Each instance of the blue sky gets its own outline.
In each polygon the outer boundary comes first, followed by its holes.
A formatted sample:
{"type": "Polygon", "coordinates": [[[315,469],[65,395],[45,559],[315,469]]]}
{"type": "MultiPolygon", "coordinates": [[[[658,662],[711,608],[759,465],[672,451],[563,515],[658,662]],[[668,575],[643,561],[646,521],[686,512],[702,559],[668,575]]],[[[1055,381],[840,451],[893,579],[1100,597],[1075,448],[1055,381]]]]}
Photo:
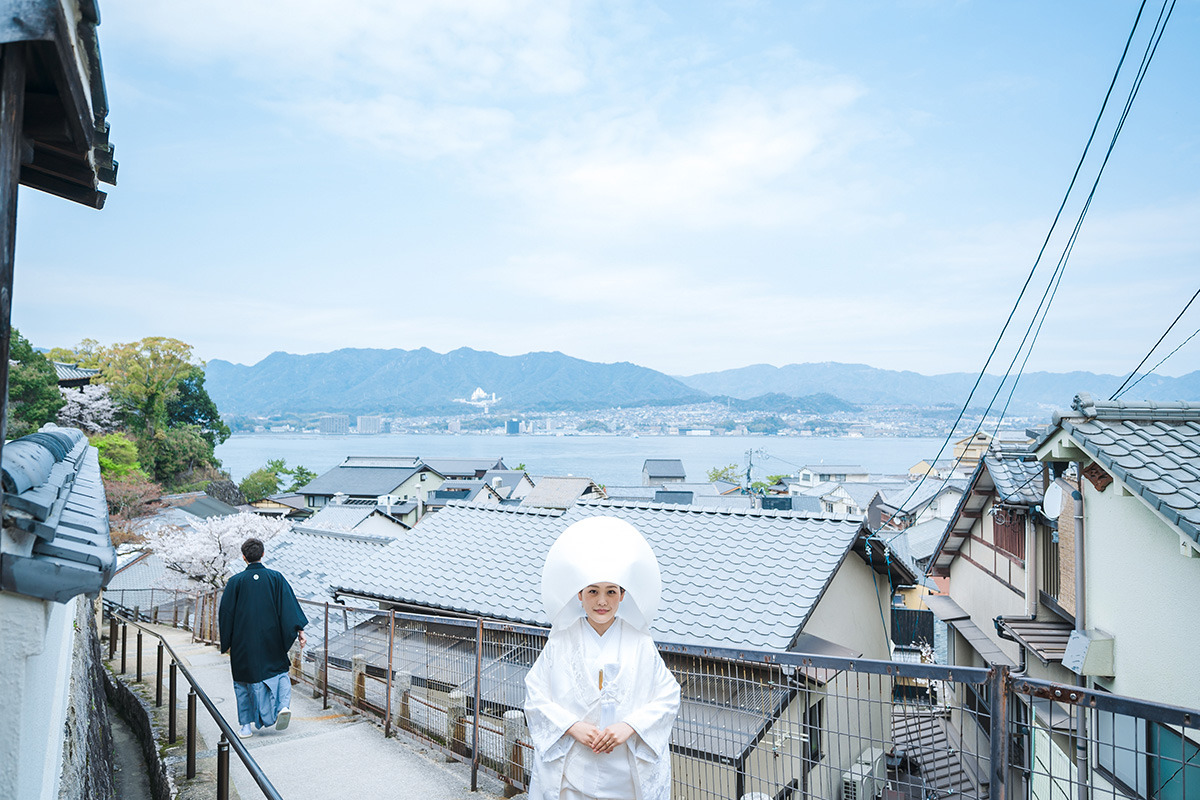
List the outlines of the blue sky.
{"type": "MultiPolygon", "coordinates": [[[[86,336],[107,343],[163,334],[188,341],[202,358],[252,364],[274,351],[322,352],[344,347],[473,348],[507,355],[551,349],[596,362],[628,361],[679,375],[760,363],[851,362],[930,373],[979,370],[1032,265],[1086,140],[1139,6],[1134,2],[552,2],[548,0],[410,0],[174,3],[102,0],[100,35],[120,180],[100,213],[21,189],[13,321],[38,347],[71,346],[86,336]]],[[[1126,372],[1141,359],[1200,285],[1200,8],[1178,5],[1097,192],[1028,370],[1126,372]]],[[[1160,370],[1172,376],[1200,368],[1199,336],[1160,370]]],[[[1163,355],[1200,327],[1199,300],[1159,350],[1163,355]]],[[[1066,240],[1060,236],[1033,280],[1038,297],[1066,240]]],[[[1106,146],[1116,120],[1110,115],[1097,138],[1106,146]]],[[[997,356],[1006,365],[1018,342],[1012,337],[997,356]]],[[[1097,171],[1094,159],[1082,171],[1088,186],[1097,171]]],[[[1084,192],[1064,215],[1073,224],[1084,192]]],[[[1034,308],[1016,315],[1021,331],[1034,308]]]]}

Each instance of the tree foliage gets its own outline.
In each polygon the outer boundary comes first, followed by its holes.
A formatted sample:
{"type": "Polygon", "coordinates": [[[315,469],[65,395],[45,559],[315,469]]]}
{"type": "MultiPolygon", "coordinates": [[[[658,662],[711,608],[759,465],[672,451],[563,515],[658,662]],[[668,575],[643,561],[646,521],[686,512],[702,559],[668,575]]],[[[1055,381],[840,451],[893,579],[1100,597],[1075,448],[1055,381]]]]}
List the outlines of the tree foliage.
{"type": "Polygon", "coordinates": [[[135,521],[146,514],[162,494],[162,487],[149,480],[138,470],[121,477],[104,477],[103,480],[110,518],[110,530],[113,543],[117,545],[132,541],[140,541],[141,537],[137,531],[135,521]]]}
{"type": "Polygon", "coordinates": [[[723,481],[736,484],[741,482],[740,467],[736,464],[730,464],[723,467],[712,468],[707,471],[707,475],[710,482],[723,481]]]}
{"type": "Polygon", "coordinates": [[[294,492],[305,486],[318,476],[316,473],[308,469],[302,465],[298,465],[288,471],[292,478],[291,484],[285,490],[289,492],[294,492]]]}
{"type": "Polygon", "coordinates": [[[76,365],[83,368],[99,368],[102,349],[98,341],[86,337],[74,349],[62,348],[53,348],[46,353],[46,357],[52,361],[76,365]]]}
{"type": "Polygon", "coordinates": [[[125,344],[117,344],[100,349],[99,366],[103,380],[124,410],[127,423],[135,430],[151,439],[168,424],[168,403],[177,395],[179,384],[200,364],[194,357],[191,346],[181,341],[165,337],[147,337],[139,341],[125,344]]]}
{"type": "Polygon", "coordinates": [[[182,484],[193,482],[193,477],[197,472],[216,466],[212,446],[197,425],[185,425],[177,428],[169,428],[155,432],[153,437],[142,437],[139,441],[139,452],[143,460],[152,464],[153,477],[166,485],[178,488],[182,484]]]}
{"type": "Polygon", "coordinates": [[[208,394],[204,386],[205,374],[202,368],[194,367],[178,382],[174,396],[166,402],[167,426],[172,427],[191,425],[199,427],[203,436],[214,447],[224,442],[231,434],[230,429],[222,419],[215,403],[208,394]]]}
{"type": "Polygon", "coordinates": [[[110,391],[106,386],[85,385],[79,389],[60,389],[65,404],[57,413],[57,421],[60,426],[78,428],[88,434],[103,434],[115,431],[120,425],[120,416],[119,409],[112,399],[110,391]]]}
{"type": "Polygon", "coordinates": [[[10,363],[8,381],[7,438],[17,438],[36,431],[45,423],[55,421],[59,410],[65,402],[58,388],[57,375],[52,364],[45,356],[33,349],[29,341],[22,336],[16,328],[11,328],[10,363]]]}
{"type": "Polygon", "coordinates": [[[290,528],[288,522],[244,512],[234,515],[212,517],[200,520],[186,527],[166,527],[146,536],[147,545],[163,560],[167,568],[187,576],[213,589],[221,588],[242,564],[240,546],[247,538],[258,538],[268,545],[271,539],[290,528]]]}
{"type": "Polygon", "coordinates": [[[281,479],[280,475],[266,466],[255,470],[250,473],[239,483],[238,487],[249,503],[254,503],[279,492],[281,479]]]}
{"type": "Polygon", "coordinates": [[[102,478],[110,479],[122,479],[135,473],[144,476],[139,464],[137,444],[125,434],[120,432],[114,432],[109,434],[92,437],[90,443],[97,448],[102,478]]]}

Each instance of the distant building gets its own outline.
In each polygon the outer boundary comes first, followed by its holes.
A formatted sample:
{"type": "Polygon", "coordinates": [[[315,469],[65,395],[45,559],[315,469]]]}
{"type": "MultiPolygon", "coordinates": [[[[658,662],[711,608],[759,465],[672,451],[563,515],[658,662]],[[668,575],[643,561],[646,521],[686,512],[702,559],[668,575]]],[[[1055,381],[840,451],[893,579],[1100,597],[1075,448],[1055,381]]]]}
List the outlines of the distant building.
{"type": "Polygon", "coordinates": [[[642,474],[642,482],[644,486],[651,486],[666,483],[681,483],[686,481],[686,472],[680,459],[645,459],[642,474]]]}
{"type": "Polygon", "coordinates": [[[378,416],[357,416],[357,432],[360,434],[380,434],[382,431],[382,417],[378,416]]]}
{"type": "Polygon", "coordinates": [[[349,419],[348,415],[342,414],[323,416],[319,421],[319,432],[322,434],[340,434],[344,435],[349,433],[349,419]]]}
{"type": "Polygon", "coordinates": [[[517,435],[522,433],[520,420],[515,419],[506,420],[505,431],[506,435],[517,435]]]}

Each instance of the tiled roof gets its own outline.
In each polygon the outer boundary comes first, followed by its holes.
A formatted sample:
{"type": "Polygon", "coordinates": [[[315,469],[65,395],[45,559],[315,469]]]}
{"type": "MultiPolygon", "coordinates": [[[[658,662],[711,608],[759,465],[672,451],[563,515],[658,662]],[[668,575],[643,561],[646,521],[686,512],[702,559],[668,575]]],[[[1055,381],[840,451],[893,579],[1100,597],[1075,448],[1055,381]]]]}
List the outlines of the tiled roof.
{"type": "Polygon", "coordinates": [[[29,536],[15,537],[0,558],[0,589],[44,600],[64,602],[81,593],[96,593],[106,585],[114,574],[117,556],[109,535],[109,517],[97,452],[80,430],[48,424],[36,433],[5,443],[0,470],[3,474],[3,526],[26,532],[29,536]]]}
{"type": "Polygon", "coordinates": [[[313,529],[331,531],[351,531],[375,512],[376,507],[367,505],[338,505],[328,504],[303,523],[305,527],[313,529]]]}
{"type": "Polygon", "coordinates": [[[1090,457],[1188,537],[1200,542],[1200,403],[1134,403],[1095,400],[1088,394],[1082,393],[1075,398],[1073,408],[1080,416],[1056,416],[1055,421],[1090,457]]]}
{"type": "Polygon", "coordinates": [[[1040,464],[1026,461],[1027,452],[1023,450],[1003,449],[990,449],[979,462],[967,484],[934,554],[929,570],[932,575],[948,576],[951,563],[957,555],[988,502],[1013,506],[1022,505],[1032,508],[1041,504],[1040,464]]]}
{"type": "Polygon", "coordinates": [[[428,459],[422,459],[423,463],[435,470],[440,474],[447,477],[475,477],[477,472],[486,472],[492,470],[505,468],[501,458],[490,459],[466,458],[432,458],[428,459]]]}
{"type": "Polygon", "coordinates": [[[922,508],[944,492],[955,492],[960,493],[964,490],[966,481],[962,479],[939,479],[929,476],[923,481],[910,481],[888,492],[885,496],[884,501],[890,507],[907,511],[914,511],[922,508]]]}
{"type": "Polygon", "coordinates": [[[320,495],[331,496],[339,492],[354,496],[378,496],[388,494],[401,485],[421,468],[403,466],[391,467],[357,466],[339,466],[333,468],[299,489],[299,493],[306,495],[320,495]]]}
{"type": "Polygon", "coordinates": [[[136,589],[176,589],[186,591],[195,591],[200,588],[199,584],[179,572],[167,569],[165,562],[156,554],[151,552],[144,552],[135,560],[121,567],[107,586],[108,592],[136,589]]]}
{"type": "Polygon", "coordinates": [[[533,507],[565,509],[573,505],[595,485],[589,478],[575,477],[546,477],[539,480],[534,487],[521,501],[521,507],[533,507]]]}
{"type": "Polygon", "coordinates": [[[83,368],[76,364],[70,364],[54,361],[53,363],[57,376],[58,382],[69,381],[76,381],[89,380],[100,372],[100,369],[83,368]]]}
{"type": "Polygon", "coordinates": [[[657,554],[663,577],[662,604],[652,631],[657,639],[670,642],[786,649],[802,627],[863,528],[858,520],[817,518],[786,512],[718,512],[690,507],[598,502],[577,505],[566,511],[454,504],[426,518],[403,538],[361,561],[338,587],[350,593],[535,624],[545,624],[540,597],[541,568],[552,541],[571,523],[590,516],[609,515],[625,519],[640,530],[657,554]]]}
{"type": "Polygon", "coordinates": [[[267,544],[263,564],[280,572],[288,580],[298,598],[320,602],[332,602],[331,587],[343,583],[345,574],[361,572],[377,561],[393,538],[388,537],[317,531],[296,527],[271,539],[267,544]]]}
{"type": "Polygon", "coordinates": [[[644,463],[643,470],[652,478],[656,477],[661,478],[686,478],[686,472],[680,459],[646,459],[644,463]]]}

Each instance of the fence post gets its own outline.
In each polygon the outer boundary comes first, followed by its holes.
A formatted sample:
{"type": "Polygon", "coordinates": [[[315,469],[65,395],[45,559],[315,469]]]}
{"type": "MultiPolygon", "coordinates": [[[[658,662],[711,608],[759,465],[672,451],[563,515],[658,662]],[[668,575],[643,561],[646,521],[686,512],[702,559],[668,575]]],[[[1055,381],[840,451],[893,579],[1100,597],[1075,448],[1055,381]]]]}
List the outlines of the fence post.
{"type": "Polygon", "coordinates": [[[143,648],[142,647],[143,637],[142,630],[138,627],[136,635],[136,682],[141,683],[143,678],[142,659],[143,648]]]}
{"type": "Polygon", "coordinates": [[[224,733],[222,732],[217,751],[217,796],[218,800],[228,800],[229,792],[229,743],[224,733]]]}
{"type": "Polygon", "coordinates": [[[412,731],[410,709],[410,696],[412,681],[412,672],[407,670],[401,670],[397,672],[392,688],[392,692],[395,696],[392,703],[392,708],[395,715],[395,723],[399,728],[412,731]]]}
{"type": "Polygon", "coordinates": [[[389,614],[388,651],[386,701],[384,732],[385,739],[389,737],[392,718],[393,656],[394,645],[395,615],[394,609],[390,609],[389,614]]]}
{"type": "Polygon", "coordinates": [[[323,709],[328,709],[329,705],[328,669],[329,661],[329,603],[326,601],[323,624],[324,628],[323,651],[323,658],[321,670],[321,678],[323,697],[323,709]]]}
{"type": "Polygon", "coordinates": [[[109,642],[109,660],[111,661],[115,655],[118,621],[115,615],[115,611],[110,611],[109,642]]]}
{"type": "Polygon", "coordinates": [[[150,589],[150,606],[151,608],[150,621],[157,624],[158,620],[158,609],[154,602],[154,589],[150,589]]]}
{"type": "Polygon", "coordinates": [[[120,674],[125,674],[126,670],[127,650],[127,636],[128,626],[122,622],[121,629],[121,663],[120,674]]]}
{"type": "Polygon", "coordinates": [[[1011,681],[1008,666],[997,665],[992,668],[990,683],[991,704],[990,711],[990,739],[991,763],[989,793],[989,800],[1007,800],[1007,784],[1009,753],[1008,711],[1011,687],[1011,681]]]}
{"type": "Polygon", "coordinates": [[[504,752],[506,756],[506,762],[504,766],[504,778],[506,783],[504,791],[504,797],[513,797],[521,791],[516,784],[526,784],[524,773],[523,750],[519,742],[525,726],[524,713],[517,708],[504,713],[503,718],[504,752]]]}
{"type": "Polygon", "coordinates": [[[352,707],[361,707],[365,701],[366,687],[366,657],[362,654],[354,654],[351,659],[352,663],[352,707]]]}
{"type": "Polygon", "coordinates": [[[199,640],[200,627],[199,620],[202,615],[204,600],[204,595],[202,594],[195,599],[195,607],[193,613],[193,623],[191,627],[192,641],[195,642],[199,640]]]}
{"type": "Polygon", "coordinates": [[[168,719],[169,723],[168,740],[169,744],[174,744],[177,739],[177,663],[173,658],[169,668],[169,702],[168,719]]]}
{"type": "Polygon", "coordinates": [[[156,681],[156,707],[161,707],[162,703],[163,677],[164,655],[164,643],[160,638],[157,648],[156,681]]]}
{"type": "Polygon", "coordinates": [[[178,590],[174,590],[172,606],[172,627],[177,628],[179,627],[179,605],[178,590]]]}
{"type": "Polygon", "coordinates": [[[479,731],[481,711],[481,683],[483,648],[483,637],[484,633],[482,617],[478,617],[476,631],[475,668],[472,738],[471,749],[471,792],[477,791],[479,759],[479,731]]]}
{"type": "Polygon", "coordinates": [[[197,697],[194,687],[189,687],[187,702],[186,738],[187,742],[186,767],[186,775],[190,779],[195,777],[196,769],[197,730],[196,725],[196,705],[197,697]]]}
{"type": "MultiPolygon", "coordinates": [[[[451,751],[465,756],[468,752],[465,747],[466,694],[462,691],[457,689],[449,692],[446,713],[446,729],[445,734],[447,745],[451,751]]],[[[457,760],[447,755],[447,761],[457,760]]]]}

